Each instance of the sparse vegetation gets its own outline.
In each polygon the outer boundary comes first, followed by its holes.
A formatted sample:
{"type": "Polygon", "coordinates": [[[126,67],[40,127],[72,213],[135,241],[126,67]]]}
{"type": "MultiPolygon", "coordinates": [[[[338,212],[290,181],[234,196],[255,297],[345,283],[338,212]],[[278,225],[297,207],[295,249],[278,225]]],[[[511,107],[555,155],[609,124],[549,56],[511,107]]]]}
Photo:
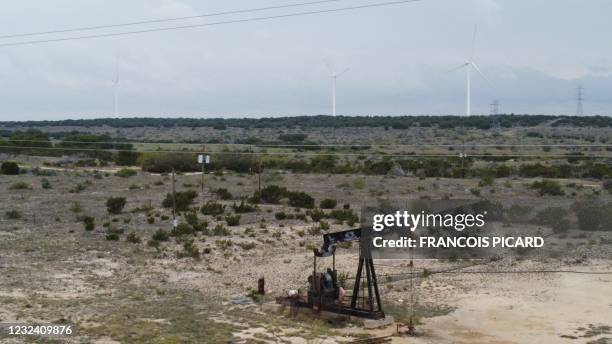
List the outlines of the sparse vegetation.
{"type": "Polygon", "coordinates": [[[225,215],[225,220],[228,226],[238,226],[240,223],[241,216],[239,215],[227,215],[226,217],[225,215]]]}
{"type": "Polygon", "coordinates": [[[337,201],[334,199],[328,199],[330,198],[321,200],[320,204],[320,208],[323,209],[334,209],[337,205],[337,201]]]}
{"type": "Polygon", "coordinates": [[[203,205],[200,209],[201,213],[205,215],[219,215],[224,213],[225,209],[226,206],[216,202],[212,201],[208,201],[207,203],[203,205]]]}
{"type": "Polygon", "coordinates": [[[126,237],[126,241],[131,243],[136,244],[141,243],[142,240],[141,239],[135,232],[130,232],[126,237]]]}
{"type": "Polygon", "coordinates": [[[95,228],[95,218],[90,216],[85,216],[82,218],[83,224],[84,222],[84,227],[86,231],[93,231],[95,228]]]}
{"type": "Polygon", "coordinates": [[[561,196],[565,194],[561,185],[558,181],[543,179],[545,180],[533,182],[530,187],[537,190],[541,196],[547,195],[556,196],[561,196]]]}
{"type": "Polygon", "coordinates": [[[219,188],[215,190],[214,191],[214,192],[220,200],[231,200],[233,197],[231,193],[225,188],[219,188]]]}
{"type": "Polygon", "coordinates": [[[123,168],[119,170],[115,175],[122,178],[128,178],[137,175],[138,172],[136,170],[128,168],[123,168]]]}
{"type": "Polygon", "coordinates": [[[9,210],[5,212],[5,218],[8,220],[14,220],[21,219],[22,217],[22,215],[20,211],[16,210],[12,209],[14,210],[9,210]]]}
{"type": "Polygon", "coordinates": [[[32,188],[33,187],[29,184],[24,182],[18,182],[13,184],[12,184],[10,188],[12,190],[31,190],[32,188]]]}
{"type": "Polygon", "coordinates": [[[108,198],[106,203],[107,211],[110,214],[121,214],[126,204],[126,198],[122,197],[111,197],[109,198],[108,198]]]}
{"type": "Polygon", "coordinates": [[[51,189],[52,187],[52,186],[49,180],[45,178],[44,177],[41,181],[41,187],[44,189],[51,189]]]}
{"type": "Polygon", "coordinates": [[[20,171],[19,165],[15,162],[9,161],[3,161],[0,167],[0,170],[1,174],[8,175],[19,175],[20,171]]]}
{"type": "Polygon", "coordinates": [[[536,222],[541,225],[549,226],[556,233],[561,233],[566,232],[569,228],[570,224],[568,214],[568,210],[560,207],[550,207],[538,212],[535,218],[536,222]]]}
{"type": "Polygon", "coordinates": [[[238,214],[243,213],[248,213],[256,211],[257,209],[256,207],[242,200],[238,206],[235,202],[232,206],[233,210],[238,214]]]}
{"type": "Polygon", "coordinates": [[[314,208],[315,204],[315,200],[311,196],[304,192],[290,192],[286,195],[289,199],[289,205],[296,207],[306,208],[311,209],[309,208],[314,208]]]}
{"type": "Polygon", "coordinates": [[[169,233],[166,231],[162,229],[158,229],[157,232],[156,230],[152,236],[152,239],[156,241],[163,242],[168,241],[170,237],[169,233]]]}
{"type": "Polygon", "coordinates": [[[174,201],[171,193],[167,194],[165,199],[162,202],[162,206],[165,208],[172,208],[175,202],[177,211],[187,211],[192,204],[195,198],[197,198],[198,194],[197,192],[192,190],[177,192],[175,193],[175,197],[174,201]]]}

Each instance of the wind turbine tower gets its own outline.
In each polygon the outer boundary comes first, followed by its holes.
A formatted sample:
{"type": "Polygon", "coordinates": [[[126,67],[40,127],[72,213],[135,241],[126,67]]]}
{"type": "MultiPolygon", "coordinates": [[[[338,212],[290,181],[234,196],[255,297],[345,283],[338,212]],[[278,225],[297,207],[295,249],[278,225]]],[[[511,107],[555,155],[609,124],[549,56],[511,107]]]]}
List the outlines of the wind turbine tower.
{"type": "Polygon", "coordinates": [[[337,101],[336,103],[337,85],[337,80],[343,75],[349,71],[349,68],[344,69],[341,73],[336,73],[334,69],[332,69],[328,64],[327,66],[331,73],[332,87],[332,114],[335,118],[337,113],[336,111],[336,107],[337,101]]]}
{"type": "Polygon", "coordinates": [[[472,112],[471,100],[472,70],[473,68],[486,82],[490,83],[489,81],[480,70],[478,66],[474,61],[475,44],[476,42],[477,29],[475,26],[473,37],[470,58],[462,64],[451,71],[458,70],[466,67],[466,116],[471,116],[472,112]]]}

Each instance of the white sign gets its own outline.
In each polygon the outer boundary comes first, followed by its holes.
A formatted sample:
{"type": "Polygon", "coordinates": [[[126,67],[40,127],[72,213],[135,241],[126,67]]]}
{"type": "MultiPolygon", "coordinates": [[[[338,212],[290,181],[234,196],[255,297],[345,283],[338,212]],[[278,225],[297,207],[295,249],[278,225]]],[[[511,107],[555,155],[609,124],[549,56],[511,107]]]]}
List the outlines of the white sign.
{"type": "Polygon", "coordinates": [[[207,163],[205,164],[210,164],[210,156],[208,155],[200,155],[202,154],[198,155],[198,163],[200,164],[207,163]]]}

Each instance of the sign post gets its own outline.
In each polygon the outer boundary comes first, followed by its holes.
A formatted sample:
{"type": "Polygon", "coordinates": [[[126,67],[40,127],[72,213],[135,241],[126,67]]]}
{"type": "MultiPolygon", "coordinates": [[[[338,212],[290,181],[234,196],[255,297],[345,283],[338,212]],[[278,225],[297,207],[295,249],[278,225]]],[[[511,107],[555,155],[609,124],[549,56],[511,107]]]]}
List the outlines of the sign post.
{"type": "Polygon", "coordinates": [[[205,170],[205,166],[206,164],[210,164],[210,157],[209,155],[199,154],[198,157],[198,163],[202,165],[201,184],[202,201],[204,204],[204,198],[205,200],[204,193],[204,182],[205,170]]]}

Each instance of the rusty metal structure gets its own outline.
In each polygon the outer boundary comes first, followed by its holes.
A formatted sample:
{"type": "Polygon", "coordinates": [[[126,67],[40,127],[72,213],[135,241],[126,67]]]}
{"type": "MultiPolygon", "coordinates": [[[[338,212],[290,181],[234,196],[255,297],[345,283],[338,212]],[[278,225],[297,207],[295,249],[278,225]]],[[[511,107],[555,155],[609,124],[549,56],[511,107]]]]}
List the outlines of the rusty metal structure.
{"type": "Polygon", "coordinates": [[[324,242],[321,248],[314,250],[313,265],[313,273],[308,279],[309,288],[305,299],[300,297],[292,299],[292,304],[299,307],[308,307],[318,312],[322,311],[371,319],[381,319],[385,317],[382,306],[374,264],[368,248],[360,245],[359,261],[352,291],[350,295],[350,303],[344,305],[343,294],[344,290],[339,286],[335,260],[336,249],[339,244],[358,241],[361,239],[361,228],[327,234],[323,235],[324,242]],[[332,268],[322,272],[317,271],[317,258],[332,257],[332,268]]]}

